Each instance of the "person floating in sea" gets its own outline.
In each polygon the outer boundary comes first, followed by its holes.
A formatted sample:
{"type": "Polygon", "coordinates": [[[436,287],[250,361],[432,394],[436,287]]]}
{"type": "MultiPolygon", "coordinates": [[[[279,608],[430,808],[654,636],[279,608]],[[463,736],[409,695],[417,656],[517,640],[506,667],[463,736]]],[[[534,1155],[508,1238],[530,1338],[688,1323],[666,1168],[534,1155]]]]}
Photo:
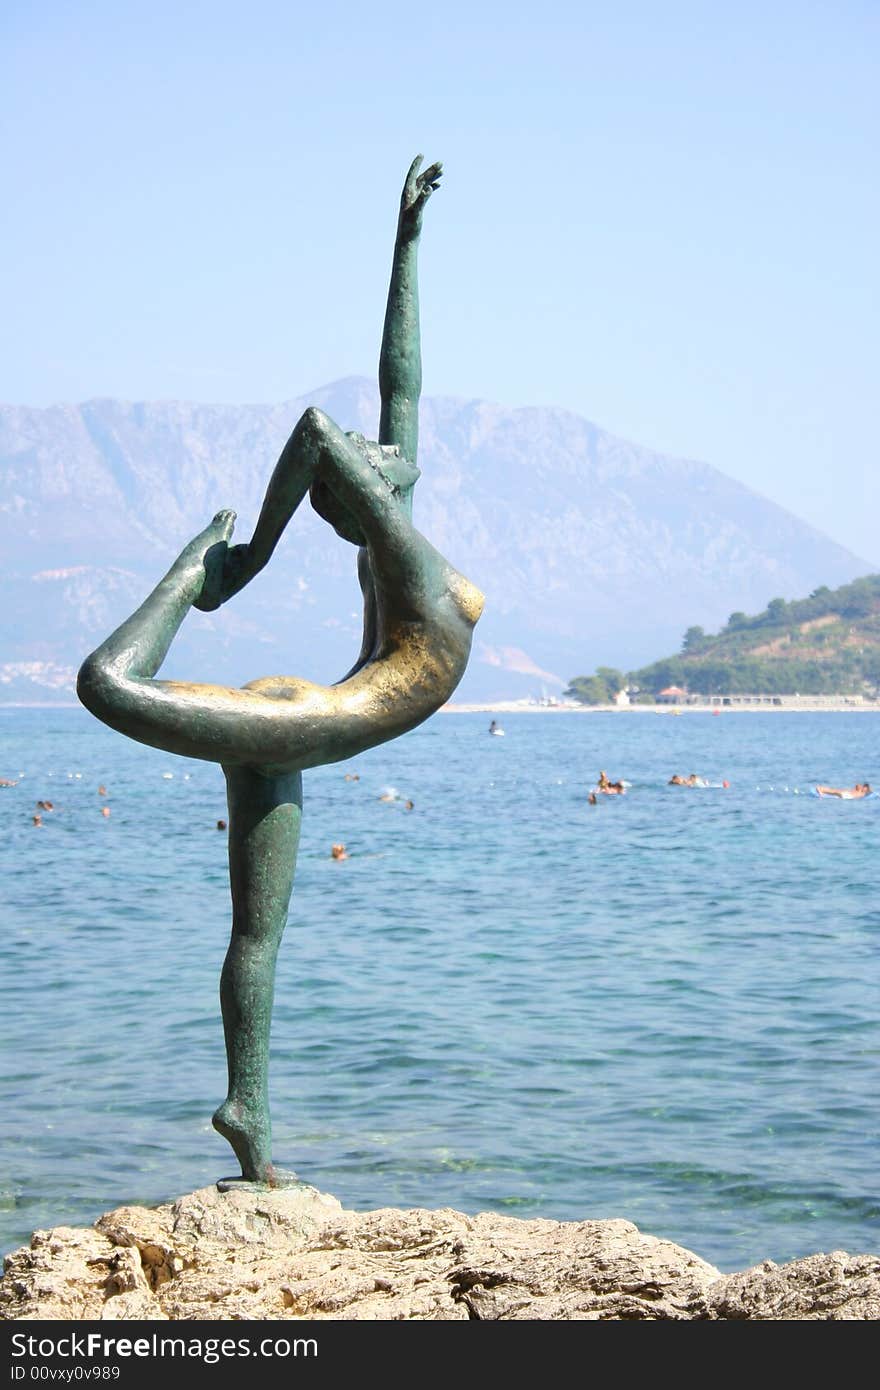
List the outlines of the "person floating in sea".
{"type": "Polygon", "coordinates": [[[597,792],[608,795],[621,795],[625,794],[625,786],[623,781],[611,781],[605,771],[600,771],[596,787],[597,792]]]}
{"type": "Polygon", "coordinates": [[[339,861],[345,860],[349,857],[347,853],[345,845],[342,843],[334,843],[331,848],[331,856],[334,860],[339,861]]]}
{"type": "Polygon", "coordinates": [[[40,827],[43,825],[42,816],[38,813],[32,817],[32,824],[36,827],[40,827]]]}
{"type": "Polygon", "coordinates": [[[98,788],[98,795],[104,797],[108,795],[106,788],[102,783],[98,788]]]}
{"type": "Polygon", "coordinates": [[[860,799],[872,794],[871,785],[867,782],[855,784],[852,788],[840,788],[823,785],[816,785],[815,790],[818,795],[836,797],[840,799],[860,799]]]}
{"type": "Polygon", "coordinates": [[[491,735],[500,736],[504,735],[504,731],[494,718],[492,719],[488,731],[491,735]]]}
{"type": "Polygon", "coordinates": [[[713,783],[704,778],[694,774],[684,777],[678,774],[674,774],[669,780],[668,785],[705,788],[710,787],[719,787],[727,789],[729,787],[729,783],[726,779],[719,783],[713,783]]]}

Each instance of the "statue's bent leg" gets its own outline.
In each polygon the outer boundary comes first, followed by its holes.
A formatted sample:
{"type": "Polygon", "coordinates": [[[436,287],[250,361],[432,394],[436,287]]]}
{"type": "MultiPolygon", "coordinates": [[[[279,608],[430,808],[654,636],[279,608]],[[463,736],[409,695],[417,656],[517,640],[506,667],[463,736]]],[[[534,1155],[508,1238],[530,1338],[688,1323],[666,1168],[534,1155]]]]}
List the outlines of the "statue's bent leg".
{"type": "Polygon", "coordinates": [[[231,741],[206,723],[205,714],[206,699],[197,687],[181,687],[177,693],[171,684],[152,680],[162,663],[179,628],[206,581],[218,567],[222,568],[236,513],[224,510],[187,545],[148,597],[83,663],[78,674],[77,693],[84,706],[107,725],[144,743],[186,756],[222,761],[231,741]]]}
{"type": "Polygon", "coordinates": [[[225,767],[276,768],[284,772],[306,766],[314,741],[314,720],[310,710],[304,714],[290,698],[274,703],[252,689],[154,679],[177,631],[212,570],[223,565],[235,513],[223,512],[188,545],[145,601],[81,665],[76,688],[81,701],[98,719],[129,737],[171,753],[218,763],[225,767]]]}
{"type": "Polygon", "coordinates": [[[107,686],[114,676],[149,679],[159,669],[175,636],[206,580],[206,572],[222,564],[235,521],[235,513],[227,510],[218,513],[210,524],[185,547],[168,572],[137,611],[109,636],[84,663],[79,674],[78,693],[88,708],[103,720],[105,711],[100,702],[108,698],[107,686]]]}
{"type": "Polygon", "coordinates": [[[232,936],[221,976],[220,990],[228,1066],[228,1096],[213,1118],[214,1127],[230,1142],[240,1163],[244,1180],[274,1183],[268,1093],[269,1042],[277,952],[286,922],[300,832],[302,805],[301,773],[268,777],[249,767],[226,768],[229,814],[229,855],[233,910],[232,936]]]}

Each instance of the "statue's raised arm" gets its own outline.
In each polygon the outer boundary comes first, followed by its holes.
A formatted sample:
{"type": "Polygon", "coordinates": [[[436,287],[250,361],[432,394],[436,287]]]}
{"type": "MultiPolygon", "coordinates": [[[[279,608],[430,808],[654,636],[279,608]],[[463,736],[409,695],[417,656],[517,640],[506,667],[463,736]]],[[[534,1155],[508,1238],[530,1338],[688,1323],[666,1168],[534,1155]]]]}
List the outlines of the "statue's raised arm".
{"type": "MultiPolygon", "coordinates": [[[[377,444],[387,447],[379,467],[407,517],[412,515],[412,489],[420,473],[416,465],[421,368],[417,259],[424,209],[442,176],[442,164],[436,161],[420,174],[421,154],[414,159],[407,174],[401,196],[379,365],[381,412],[377,444]]],[[[223,569],[216,568],[194,606],[208,612],[229,599],[265,567],[295,511],[309,491],[314,509],[334,526],[342,537],[362,546],[363,536],[359,523],[346,511],[328,478],[317,476],[314,467],[304,468],[295,430],[281,455],[269,483],[252,541],[228,549],[223,569]]],[[[359,566],[365,602],[365,632],[362,652],[354,671],[370,657],[375,639],[374,595],[364,555],[359,566]]]]}
{"type": "Polygon", "coordinates": [[[379,444],[398,446],[403,457],[414,465],[417,461],[418,439],[418,407],[421,388],[421,362],[417,260],[424,210],[429,198],[438,187],[443,165],[437,161],[420,173],[423,156],[419,155],[412,162],[402,191],[379,365],[379,381],[381,404],[379,444]]]}

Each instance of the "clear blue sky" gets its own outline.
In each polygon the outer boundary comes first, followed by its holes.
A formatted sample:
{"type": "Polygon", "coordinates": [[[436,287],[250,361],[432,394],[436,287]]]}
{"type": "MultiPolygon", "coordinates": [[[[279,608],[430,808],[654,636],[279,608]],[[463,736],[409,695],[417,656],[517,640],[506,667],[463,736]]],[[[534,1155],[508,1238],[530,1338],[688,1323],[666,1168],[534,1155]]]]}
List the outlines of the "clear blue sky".
{"type": "Polygon", "coordinates": [[[36,405],[106,396],[224,401],[282,400],[344,375],[375,372],[399,185],[413,153],[445,160],[445,184],[428,209],[422,256],[425,391],[567,407],[626,437],[662,450],[706,460],[790,508],[880,566],[880,470],[877,465],[878,97],[880,10],[877,0],[554,3],[280,3],[5,0],[0,16],[5,212],[0,238],[3,318],[1,400],[36,405]]]}

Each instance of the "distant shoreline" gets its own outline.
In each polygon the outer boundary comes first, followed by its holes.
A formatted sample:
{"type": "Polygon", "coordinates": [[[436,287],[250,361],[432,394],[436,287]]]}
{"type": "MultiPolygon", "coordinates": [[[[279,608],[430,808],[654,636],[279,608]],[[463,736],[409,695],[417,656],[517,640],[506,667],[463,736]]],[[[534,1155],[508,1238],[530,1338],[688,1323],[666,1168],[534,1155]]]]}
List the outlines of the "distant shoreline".
{"type": "Polygon", "coordinates": [[[515,701],[487,703],[449,703],[441,707],[439,713],[449,714],[472,713],[503,714],[591,714],[602,713],[677,716],[681,715],[744,714],[831,713],[880,713],[880,704],[846,704],[843,700],[835,704],[819,704],[805,699],[790,705],[723,706],[699,705],[666,706],[662,705],[633,705],[621,707],[614,705],[540,705],[515,701]]]}
{"type": "MultiPolygon", "coordinates": [[[[880,702],[873,704],[848,704],[843,697],[835,704],[817,703],[805,697],[795,705],[711,706],[707,704],[674,706],[658,705],[641,705],[619,706],[607,704],[589,706],[573,704],[545,705],[514,700],[489,702],[450,702],[440,708],[438,713],[447,714],[476,713],[499,714],[593,714],[597,713],[634,714],[656,714],[678,716],[684,714],[716,714],[857,713],[880,713],[880,702]]],[[[84,708],[77,702],[37,701],[0,701],[0,711],[17,709],[80,710],[84,708]]]]}
{"type": "Polygon", "coordinates": [[[0,703],[0,712],[7,709],[39,708],[48,709],[77,709],[82,707],[78,702],[46,701],[7,701],[0,703]]]}

